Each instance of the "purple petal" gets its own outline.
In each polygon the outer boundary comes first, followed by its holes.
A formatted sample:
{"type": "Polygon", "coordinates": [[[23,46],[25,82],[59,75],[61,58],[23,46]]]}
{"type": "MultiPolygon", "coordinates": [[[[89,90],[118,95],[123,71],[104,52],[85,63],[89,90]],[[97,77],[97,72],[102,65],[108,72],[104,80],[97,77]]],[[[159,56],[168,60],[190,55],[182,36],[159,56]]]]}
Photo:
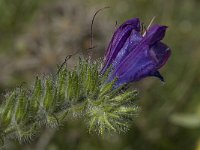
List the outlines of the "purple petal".
{"type": "Polygon", "coordinates": [[[151,45],[157,42],[162,40],[164,38],[167,27],[168,26],[153,25],[155,26],[151,26],[147,31],[147,32],[144,37],[146,40],[146,42],[150,44],[151,45]]]}
{"type": "Polygon", "coordinates": [[[147,45],[143,45],[142,47],[140,46],[137,48],[141,51],[139,51],[136,56],[134,52],[138,50],[133,51],[133,53],[131,52],[116,68],[116,69],[112,75],[113,76],[109,79],[113,80],[116,77],[118,77],[118,82],[121,84],[130,82],[139,80],[144,77],[150,72],[153,72],[155,68],[155,62],[151,57],[150,58],[148,53],[149,49],[149,46],[147,45]]]}
{"type": "Polygon", "coordinates": [[[116,77],[118,77],[118,80],[117,85],[118,85],[135,81],[137,81],[148,76],[153,76],[157,77],[162,81],[164,81],[163,77],[162,77],[158,71],[158,69],[162,67],[168,59],[170,55],[170,49],[164,44],[160,42],[158,42],[154,45],[151,47],[148,45],[142,45],[142,41],[140,46],[139,44],[136,49],[131,52],[130,53],[116,68],[111,77],[110,80],[112,80],[116,77]]]}
{"type": "Polygon", "coordinates": [[[115,32],[110,43],[109,44],[106,54],[104,58],[104,63],[105,61],[104,67],[101,72],[104,73],[106,69],[110,66],[117,56],[119,52],[120,51],[121,51],[125,43],[133,31],[135,32],[139,32],[140,30],[140,22],[138,18],[133,18],[135,19],[131,19],[122,24],[115,32]]]}
{"type": "Polygon", "coordinates": [[[148,76],[153,76],[158,77],[162,82],[164,79],[158,70],[164,65],[170,56],[171,52],[168,46],[160,42],[164,37],[166,32],[167,26],[155,25],[150,27],[146,32],[144,36],[141,35],[140,30],[140,22],[138,18],[136,18],[127,21],[123,24],[116,30],[108,47],[104,60],[104,66],[101,71],[102,75],[112,63],[112,70],[109,75],[108,82],[112,81],[116,76],[118,79],[116,86],[127,83],[139,80],[148,76]]]}
{"type": "Polygon", "coordinates": [[[113,63],[113,67],[114,67],[118,64],[121,63],[121,62],[129,53],[135,49],[138,44],[142,39],[142,35],[140,33],[133,30],[131,34],[127,40],[126,41],[124,45],[118,53],[113,63]]]}
{"type": "Polygon", "coordinates": [[[169,47],[163,43],[159,42],[157,42],[157,43],[153,45],[150,49],[150,53],[152,57],[157,63],[156,68],[158,69],[162,67],[166,62],[170,56],[171,55],[171,51],[169,47]]]}

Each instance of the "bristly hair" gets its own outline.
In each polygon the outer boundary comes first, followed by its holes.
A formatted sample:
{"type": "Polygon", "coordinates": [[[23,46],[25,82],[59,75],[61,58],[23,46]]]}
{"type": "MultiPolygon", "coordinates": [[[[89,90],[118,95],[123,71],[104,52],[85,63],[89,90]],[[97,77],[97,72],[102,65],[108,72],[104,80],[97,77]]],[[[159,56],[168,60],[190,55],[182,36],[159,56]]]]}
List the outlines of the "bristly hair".
{"type": "Polygon", "coordinates": [[[56,76],[51,75],[44,78],[36,77],[35,84],[33,88],[29,90],[22,87],[14,90],[6,95],[4,103],[0,107],[0,113],[1,131],[0,138],[2,142],[9,139],[17,139],[21,142],[30,140],[41,131],[42,128],[46,126],[53,128],[58,127],[69,119],[66,118],[77,118],[84,121],[89,128],[89,132],[96,132],[102,135],[108,134],[112,132],[125,132],[128,128],[130,121],[134,119],[138,112],[138,107],[135,100],[136,100],[137,91],[131,91],[123,90],[124,85],[115,89],[114,86],[117,79],[109,83],[105,82],[110,70],[102,76],[99,71],[102,63],[98,61],[91,62],[81,59],[80,59],[78,64],[74,70],[70,70],[66,67],[62,66],[56,76]]]}

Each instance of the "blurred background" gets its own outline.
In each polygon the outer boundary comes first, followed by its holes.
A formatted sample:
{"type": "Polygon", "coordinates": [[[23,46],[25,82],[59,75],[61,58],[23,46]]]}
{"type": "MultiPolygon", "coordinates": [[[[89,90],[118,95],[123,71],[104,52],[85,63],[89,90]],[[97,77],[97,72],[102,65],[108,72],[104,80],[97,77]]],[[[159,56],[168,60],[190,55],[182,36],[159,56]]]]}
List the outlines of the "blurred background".
{"type": "Polygon", "coordinates": [[[132,127],[127,133],[119,135],[114,135],[102,138],[96,135],[89,135],[84,124],[76,120],[74,121],[70,120],[58,130],[54,129],[44,129],[43,132],[34,138],[33,142],[19,144],[15,141],[6,143],[5,149],[20,150],[117,150],[184,150],[200,150],[200,41],[200,0],[194,0],[122,0],[34,0],[0,0],[0,83],[1,99],[7,90],[8,91],[25,82],[27,85],[31,85],[36,75],[42,75],[56,72],[56,66],[62,62],[66,56],[79,50],[79,54],[75,56],[68,62],[71,67],[76,64],[78,56],[83,56],[87,57],[89,52],[92,56],[92,59],[102,58],[109,41],[115,29],[116,23],[120,24],[127,19],[134,17],[139,17],[147,26],[153,17],[156,16],[155,23],[157,23],[169,26],[164,42],[168,44],[172,50],[172,56],[166,66],[160,70],[166,81],[163,85],[158,79],[152,78],[148,78],[133,84],[132,87],[139,90],[140,105],[142,110],[138,118],[132,123],[132,127]],[[94,24],[94,41],[95,49],[89,51],[85,49],[90,48],[90,26],[93,15],[99,9],[106,6],[110,6],[110,9],[105,10],[98,15],[94,24]]]}

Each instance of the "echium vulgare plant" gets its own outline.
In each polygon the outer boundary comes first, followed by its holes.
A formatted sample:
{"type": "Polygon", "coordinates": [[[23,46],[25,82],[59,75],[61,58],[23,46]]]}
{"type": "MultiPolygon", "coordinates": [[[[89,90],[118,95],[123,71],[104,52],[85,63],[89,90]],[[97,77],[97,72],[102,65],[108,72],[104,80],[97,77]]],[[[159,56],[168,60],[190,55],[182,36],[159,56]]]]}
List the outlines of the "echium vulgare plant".
{"type": "Polygon", "coordinates": [[[159,78],[163,81],[163,78],[158,71],[166,62],[170,55],[170,48],[161,42],[165,34],[167,27],[159,25],[154,25],[150,27],[145,31],[141,31],[141,24],[138,18],[133,18],[122,24],[115,32],[106,52],[103,64],[99,61],[95,61],[80,59],[78,65],[72,70],[62,66],[57,75],[50,75],[46,78],[36,77],[35,84],[32,89],[17,88],[5,95],[5,99],[0,107],[0,137],[2,145],[7,139],[18,139],[20,142],[29,140],[38,133],[43,127],[56,127],[62,125],[70,119],[78,118],[85,122],[90,132],[94,131],[102,135],[112,132],[123,132],[127,130],[130,123],[138,113],[138,107],[136,103],[136,99],[137,91],[125,88],[127,84],[137,81],[149,76],[155,76],[159,78]]]}

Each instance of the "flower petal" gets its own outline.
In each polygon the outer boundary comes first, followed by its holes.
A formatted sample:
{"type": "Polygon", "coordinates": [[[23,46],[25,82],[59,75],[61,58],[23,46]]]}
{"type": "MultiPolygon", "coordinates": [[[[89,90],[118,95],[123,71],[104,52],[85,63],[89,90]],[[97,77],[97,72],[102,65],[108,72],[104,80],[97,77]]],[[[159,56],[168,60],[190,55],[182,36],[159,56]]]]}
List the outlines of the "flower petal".
{"type": "Polygon", "coordinates": [[[113,67],[114,67],[118,64],[121,63],[121,62],[129,53],[135,49],[138,44],[142,39],[142,35],[140,33],[133,30],[131,34],[127,40],[126,41],[124,45],[118,53],[113,63],[113,67]]]}
{"type": "Polygon", "coordinates": [[[164,65],[170,56],[171,52],[168,46],[160,42],[164,38],[167,26],[156,25],[152,26],[146,31],[145,35],[141,35],[140,30],[140,22],[138,18],[136,18],[127,21],[123,24],[116,30],[108,47],[106,54],[104,58],[104,66],[101,71],[102,75],[112,63],[112,68],[107,81],[108,82],[112,81],[116,76],[118,79],[116,85],[117,86],[139,80],[148,76],[152,76],[157,77],[162,81],[164,81],[164,79],[158,70],[164,65]]]}
{"type": "Polygon", "coordinates": [[[111,80],[112,80],[116,77],[118,77],[118,84],[122,84],[134,81],[140,80],[140,79],[145,77],[148,76],[149,73],[157,71],[155,69],[156,62],[149,54],[149,46],[147,45],[141,45],[143,46],[139,46],[132,52],[117,66],[110,79],[111,80]],[[136,51],[138,51],[138,53],[133,53],[136,51]],[[136,50],[139,49],[140,51],[136,50]]]}
{"type": "Polygon", "coordinates": [[[157,70],[162,67],[168,59],[170,55],[170,49],[164,44],[160,42],[158,42],[152,46],[146,45],[139,45],[117,66],[109,80],[113,80],[116,76],[118,79],[117,85],[119,85],[130,82],[137,81],[148,76],[153,76],[157,77],[162,81],[164,81],[164,79],[157,70]]]}
{"type": "Polygon", "coordinates": [[[163,39],[164,38],[167,27],[168,26],[154,25],[150,27],[147,31],[144,37],[145,38],[147,43],[151,45],[163,39]]]}
{"type": "Polygon", "coordinates": [[[162,42],[158,42],[152,46],[150,50],[150,53],[153,59],[156,60],[157,63],[156,68],[158,69],[162,67],[166,62],[170,56],[171,55],[171,51],[169,47],[163,43],[162,42]]]}
{"type": "Polygon", "coordinates": [[[132,31],[139,32],[140,30],[140,22],[138,18],[134,18],[132,19],[131,19],[122,24],[115,32],[109,45],[107,49],[106,56],[105,54],[104,61],[105,63],[103,68],[101,72],[104,73],[106,69],[110,66],[117,56],[119,52],[120,51],[121,51],[125,43],[129,37],[131,35],[132,31]]]}

